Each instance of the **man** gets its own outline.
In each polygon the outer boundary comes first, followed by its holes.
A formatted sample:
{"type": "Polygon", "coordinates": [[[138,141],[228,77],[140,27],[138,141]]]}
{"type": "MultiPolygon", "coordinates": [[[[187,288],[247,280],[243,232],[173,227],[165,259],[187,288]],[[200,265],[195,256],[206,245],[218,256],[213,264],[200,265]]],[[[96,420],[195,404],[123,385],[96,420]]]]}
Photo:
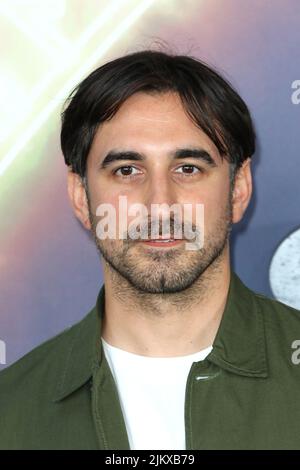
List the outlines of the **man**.
{"type": "Polygon", "coordinates": [[[34,350],[0,374],[0,448],[24,449],[268,449],[300,447],[300,403],[297,397],[300,385],[300,367],[293,359],[293,343],[300,335],[300,312],[249,290],[230,269],[229,236],[232,224],[241,220],[248,206],[252,191],[250,162],[255,150],[255,135],[247,106],[230,85],[219,74],[197,59],[153,51],[143,51],[119,58],[100,67],[88,76],[72,93],[62,116],[61,145],[68,168],[68,192],[75,214],[86,229],[91,231],[103,262],[104,279],[95,308],[79,323],[34,350]],[[169,210],[173,205],[203,209],[182,219],[169,210]],[[134,220],[135,204],[146,209],[134,220]],[[155,218],[152,207],[161,207],[161,212],[155,218]],[[119,201],[126,204],[125,213],[119,201]],[[167,218],[170,228],[164,229],[167,218]]]}

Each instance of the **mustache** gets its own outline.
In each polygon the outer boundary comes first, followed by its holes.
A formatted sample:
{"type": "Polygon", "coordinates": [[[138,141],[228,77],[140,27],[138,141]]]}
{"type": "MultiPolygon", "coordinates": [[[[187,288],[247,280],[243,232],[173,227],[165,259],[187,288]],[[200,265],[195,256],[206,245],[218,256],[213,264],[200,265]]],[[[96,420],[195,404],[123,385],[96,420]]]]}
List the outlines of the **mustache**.
{"type": "Polygon", "coordinates": [[[176,238],[180,239],[187,238],[191,239],[199,233],[197,226],[191,221],[184,221],[184,223],[179,223],[176,219],[171,219],[159,220],[155,219],[150,221],[142,222],[137,224],[129,225],[128,231],[126,232],[130,240],[131,239],[136,239],[135,235],[139,233],[139,238],[146,239],[153,239],[164,236],[168,236],[171,238],[176,238]]]}

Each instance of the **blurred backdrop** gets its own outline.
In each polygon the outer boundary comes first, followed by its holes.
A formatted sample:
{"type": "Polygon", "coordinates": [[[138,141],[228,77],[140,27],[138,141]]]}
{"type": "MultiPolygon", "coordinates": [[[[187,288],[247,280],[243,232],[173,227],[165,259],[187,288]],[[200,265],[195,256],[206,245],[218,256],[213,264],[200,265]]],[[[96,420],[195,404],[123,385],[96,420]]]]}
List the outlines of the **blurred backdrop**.
{"type": "Polygon", "coordinates": [[[99,257],[93,243],[74,217],[67,198],[66,171],[59,144],[61,106],[71,89],[96,67],[118,56],[165,42],[173,51],[197,56],[218,69],[235,87],[247,103],[254,118],[258,138],[257,151],[253,159],[254,181],[254,196],[243,222],[234,228],[232,239],[232,260],[235,271],[250,288],[283,301],[300,309],[300,190],[299,186],[300,168],[299,150],[300,146],[300,4],[297,0],[5,0],[0,0],[0,116],[0,348],[0,368],[6,367],[37,345],[82,318],[94,304],[103,280],[99,257]]]}

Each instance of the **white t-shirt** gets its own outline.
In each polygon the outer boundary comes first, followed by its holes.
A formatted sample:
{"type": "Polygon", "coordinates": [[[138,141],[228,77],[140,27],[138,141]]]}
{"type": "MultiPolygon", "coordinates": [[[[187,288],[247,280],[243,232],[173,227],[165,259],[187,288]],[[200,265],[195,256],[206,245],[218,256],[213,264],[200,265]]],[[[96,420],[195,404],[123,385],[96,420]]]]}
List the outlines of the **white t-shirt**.
{"type": "Polygon", "coordinates": [[[192,363],[203,360],[212,350],[212,346],[193,354],[184,356],[163,358],[159,357],[151,357],[134,354],[110,345],[102,337],[102,342],[106,358],[116,383],[129,441],[130,448],[134,450],[182,450],[186,449],[185,436],[184,405],[185,401],[185,391],[187,379],[192,363]]]}

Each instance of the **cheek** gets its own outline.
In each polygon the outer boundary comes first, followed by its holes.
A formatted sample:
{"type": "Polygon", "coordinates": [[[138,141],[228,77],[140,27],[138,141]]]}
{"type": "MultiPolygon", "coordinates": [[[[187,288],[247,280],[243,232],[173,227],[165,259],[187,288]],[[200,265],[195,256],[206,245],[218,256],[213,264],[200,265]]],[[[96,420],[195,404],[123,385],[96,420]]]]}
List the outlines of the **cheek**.
{"type": "MultiPolygon", "coordinates": [[[[102,188],[101,190],[95,191],[93,193],[92,206],[94,215],[98,207],[105,204],[104,212],[105,212],[104,218],[106,216],[112,225],[116,230],[116,239],[119,240],[119,233],[123,234],[128,233],[128,227],[131,221],[136,220],[141,217],[141,212],[137,211],[133,215],[129,215],[129,208],[134,204],[138,203],[139,201],[136,197],[128,196],[127,191],[111,191],[111,190],[102,188]]],[[[142,220],[145,221],[144,216],[142,212],[142,220]]]]}
{"type": "Polygon", "coordinates": [[[94,212],[98,206],[102,204],[107,204],[115,208],[117,214],[118,213],[119,207],[119,201],[121,196],[126,197],[128,201],[127,191],[121,191],[114,189],[111,185],[106,182],[99,180],[95,181],[89,180],[89,189],[92,208],[94,212]]]}
{"type": "Polygon", "coordinates": [[[224,184],[215,188],[211,188],[203,197],[201,202],[204,204],[204,220],[205,226],[208,228],[216,224],[215,223],[223,217],[227,210],[230,187],[224,184]]]}

